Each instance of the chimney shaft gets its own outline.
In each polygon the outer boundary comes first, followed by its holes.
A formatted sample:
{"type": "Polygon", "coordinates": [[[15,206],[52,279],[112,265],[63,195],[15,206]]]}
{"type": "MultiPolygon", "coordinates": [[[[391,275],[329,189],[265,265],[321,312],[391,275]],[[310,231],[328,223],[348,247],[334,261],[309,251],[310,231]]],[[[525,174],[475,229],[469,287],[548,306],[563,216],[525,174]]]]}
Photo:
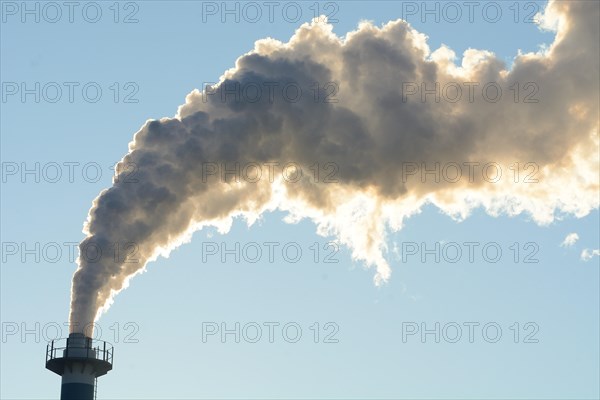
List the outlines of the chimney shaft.
{"type": "Polygon", "coordinates": [[[47,347],[46,368],[62,376],[61,400],[93,400],[95,395],[95,382],[97,377],[104,375],[112,369],[113,347],[106,342],[92,339],[80,333],[71,333],[67,339],[60,339],[50,342],[47,347]]]}

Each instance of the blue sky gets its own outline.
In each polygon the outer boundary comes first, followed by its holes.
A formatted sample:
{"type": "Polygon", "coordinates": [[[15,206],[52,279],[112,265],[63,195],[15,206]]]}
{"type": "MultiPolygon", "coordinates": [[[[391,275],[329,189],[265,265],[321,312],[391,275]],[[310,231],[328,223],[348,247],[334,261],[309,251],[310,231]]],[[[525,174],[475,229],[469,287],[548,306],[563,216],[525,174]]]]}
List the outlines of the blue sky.
{"type": "MultiPolygon", "coordinates": [[[[537,225],[528,215],[492,217],[479,210],[460,224],[430,205],[398,232],[389,234],[387,258],[393,270],[391,281],[379,288],[373,284],[374,271],[351,259],[349,249],[342,247],[332,258],[336,263],[325,263],[326,245],[336,239],[318,236],[312,223],[285,224],[283,212],[266,213],[252,228],[238,220],[226,236],[208,228],[194,234],[192,242],[149,265],[146,273],[134,278],[99,322],[101,338],[116,345],[114,370],[99,380],[98,398],[599,398],[599,272],[597,256],[586,262],[581,259],[582,250],[599,248],[598,209],[581,219],[565,214],[546,227],[537,225]],[[476,251],[474,263],[463,257],[455,263],[410,257],[402,264],[400,251],[411,243],[432,247],[451,242],[494,243],[504,254],[495,264],[476,251]],[[252,242],[292,243],[303,250],[303,257],[294,264],[277,252],[273,263],[264,256],[256,263],[209,256],[203,261],[208,242],[232,248],[252,242]],[[263,337],[255,344],[243,336],[237,344],[233,336],[202,336],[208,325],[233,329],[238,322],[243,327],[262,326],[263,337]],[[449,336],[456,325],[462,326],[462,336],[455,344],[446,337],[411,335],[402,340],[408,325],[433,329],[438,322],[449,336]],[[303,329],[298,342],[292,344],[279,328],[290,323],[303,329]],[[501,327],[502,336],[494,344],[480,329],[487,324],[501,327]],[[580,237],[572,246],[560,246],[570,232],[580,237]],[[276,323],[273,344],[266,337],[270,322],[276,323]],[[525,254],[535,248],[534,263],[524,263],[525,254]],[[472,344],[465,323],[476,324],[472,344]],[[314,261],[314,242],[322,249],[314,261]],[[513,243],[521,250],[515,263],[513,243]]],[[[45,339],[56,337],[56,324],[62,325],[62,336],[66,336],[71,278],[76,267],[67,254],[68,244],[83,240],[81,228],[93,199],[111,184],[111,166],[127,152],[127,143],[147,119],[173,116],[189,91],[214,81],[259,39],[269,36],[285,41],[314,13],[314,2],[299,2],[303,15],[299,22],[289,22],[276,12],[273,22],[221,21],[218,16],[201,17],[207,2],[149,1],[121,3],[117,24],[112,2],[99,3],[103,13],[98,23],[88,23],[76,9],[71,24],[64,13],[56,24],[13,16],[3,0],[1,32],[1,79],[5,96],[6,81],[26,84],[78,82],[72,103],[65,92],[57,103],[12,95],[1,101],[1,121],[3,174],[11,164],[32,169],[39,162],[41,178],[6,175],[1,194],[2,243],[1,294],[2,346],[0,397],[8,399],[57,397],[60,378],[44,368],[45,339]],[[80,89],[89,82],[102,88],[102,96],[94,103],[86,100],[80,89]],[[41,171],[51,172],[51,162],[62,166],[62,178],[53,184],[41,171]],[[40,261],[22,251],[40,244],[40,261]],[[71,183],[64,163],[76,163],[71,183]],[[138,23],[121,22],[131,12],[138,23]],[[7,251],[13,242],[19,247],[16,255],[7,251]],[[63,254],[44,253],[58,247],[63,254]]],[[[502,2],[503,18],[492,24],[476,12],[473,24],[464,19],[457,23],[406,17],[417,30],[427,34],[432,51],[444,43],[459,55],[468,48],[488,49],[509,64],[519,50],[534,51],[555,37],[522,20],[534,8],[520,8],[519,23],[514,22],[514,8],[502,2]]],[[[378,25],[403,16],[401,1],[326,3],[335,14],[334,32],[341,35],[356,28],[360,20],[371,20],[378,25]]]]}

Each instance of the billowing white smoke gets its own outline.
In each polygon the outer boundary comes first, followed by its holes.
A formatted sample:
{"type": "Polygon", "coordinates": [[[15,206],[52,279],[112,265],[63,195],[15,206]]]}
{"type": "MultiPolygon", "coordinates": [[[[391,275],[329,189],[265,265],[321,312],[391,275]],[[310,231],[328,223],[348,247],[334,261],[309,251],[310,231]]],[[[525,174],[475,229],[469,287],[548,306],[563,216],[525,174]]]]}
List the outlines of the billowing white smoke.
{"type": "Polygon", "coordinates": [[[376,268],[375,283],[389,279],[391,270],[385,259],[385,231],[400,229],[404,218],[418,212],[424,203],[432,203],[451,216],[464,219],[474,207],[483,207],[489,214],[528,212],[537,223],[548,223],[560,212],[582,216],[598,206],[599,29],[599,2],[591,1],[550,2],[542,18],[542,26],[557,30],[554,44],[540,53],[518,55],[511,71],[489,51],[466,50],[461,65],[455,65],[452,51],[444,47],[430,53],[425,37],[400,19],[379,28],[365,22],[343,39],[332,33],[331,26],[322,22],[302,25],[287,44],[269,38],[257,42],[254,50],[242,56],[210,92],[192,91],[175,117],[149,121],[135,134],[128,153],[118,165],[119,174],[112,187],[102,192],[94,201],[85,226],[86,239],[80,245],[79,267],[72,280],[71,330],[77,330],[96,319],[128,281],[150,261],[189,240],[193,232],[207,225],[217,225],[225,233],[236,215],[245,217],[251,224],[264,210],[288,210],[290,222],[307,217],[316,223],[319,234],[334,235],[351,249],[354,258],[376,268]],[[264,175],[256,182],[211,176],[216,164],[221,172],[223,163],[231,170],[236,163],[254,178],[259,164],[264,175]],[[290,169],[282,180],[282,166],[294,162],[305,172],[298,182],[290,169]],[[257,101],[247,100],[257,94],[248,89],[238,102],[230,92],[254,87],[265,90],[257,101]],[[422,83],[430,90],[440,83],[440,102],[431,94],[421,101],[422,83]],[[503,176],[495,184],[496,167],[481,171],[485,163],[500,166],[503,176]],[[434,174],[420,175],[437,167],[443,169],[438,183],[434,174]],[[129,243],[135,243],[135,261],[127,258],[129,243]],[[281,91],[287,85],[304,90],[297,102],[295,90],[281,91]],[[502,89],[503,96],[494,103],[496,84],[502,89]],[[456,164],[462,167],[462,178],[455,182],[456,164]],[[135,182],[131,182],[130,165],[136,165],[135,182]],[[326,173],[332,173],[336,183],[324,182],[326,173]],[[321,175],[317,183],[314,176],[315,162],[321,175]],[[95,248],[102,249],[102,257],[95,261],[95,248]],[[491,84],[484,99],[482,89],[486,83],[491,84]],[[315,82],[320,88],[315,101],[315,82]],[[463,94],[457,99],[457,84],[463,94]],[[121,253],[114,258],[116,245],[121,253]]]}

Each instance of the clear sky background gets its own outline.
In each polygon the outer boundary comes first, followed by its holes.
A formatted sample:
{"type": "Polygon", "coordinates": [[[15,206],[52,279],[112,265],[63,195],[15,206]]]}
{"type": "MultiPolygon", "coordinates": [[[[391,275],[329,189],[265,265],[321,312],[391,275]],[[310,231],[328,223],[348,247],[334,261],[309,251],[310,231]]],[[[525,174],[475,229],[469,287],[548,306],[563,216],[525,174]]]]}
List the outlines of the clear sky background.
{"type": "MultiPolygon", "coordinates": [[[[404,229],[389,236],[387,257],[394,271],[390,282],[379,288],[373,284],[374,271],[353,260],[345,247],[332,257],[338,263],[325,263],[322,249],[316,263],[311,246],[316,242],[321,248],[333,239],[317,236],[313,223],[286,224],[282,212],[267,214],[250,229],[240,220],[224,237],[211,228],[195,233],[192,242],[149,265],[146,273],[136,277],[99,322],[102,339],[115,344],[114,370],[99,380],[98,398],[599,398],[599,257],[582,260],[581,252],[598,248],[599,211],[580,219],[565,214],[549,226],[537,226],[528,215],[491,217],[480,210],[459,224],[430,205],[408,221],[404,229]],[[456,263],[410,256],[402,263],[402,251],[409,242],[424,243],[430,249],[437,243],[460,242],[498,243],[504,253],[497,263],[486,262],[479,249],[472,264],[465,255],[456,263]],[[209,241],[230,247],[251,242],[297,243],[304,252],[299,262],[287,262],[278,250],[272,263],[265,255],[255,263],[202,255],[209,241]],[[257,343],[216,335],[203,338],[203,324],[214,323],[233,329],[237,321],[253,337],[252,322],[263,327],[263,336],[257,343]],[[433,330],[438,322],[447,334],[436,343],[434,335],[405,337],[408,322],[433,330]],[[301,326],[302,334],[297,343],[288,343],[280,328],[288,322],[301,326]],[[488,322],[502,328],[501,338],[490,344],[481,330],[488,322]],[[560,246],[570,232],[580,237],[572,246],[560,246]],[[272,343],[268,340],[267,322],[277,322],[272,343]],[[462,338],[452,344],[455,323],[462,327],[462,338]],[[524,263],[524,256],[534,248],[536,263],[524,263]],[[476,322],[472,344],[465,323],[476,322]],[[521,250],[516,263],[511,246],[516,242],[521,250]],[[315,343],[316,322],[320,335],[315,343]]],[[[80,3],[70,24],[66,7],[56,24],[49,22],[6,12],[14,2],[2,2],[1,36],[1,83],[27,84],[59,82],[64,96],[55,103],[29,95],[22,101],[18,94],[1,99],[1,154],[4,174],[10,163],[28,167],[62,164],[62,178],[51,184],[52,175],[6,176],[2,183],[1,208],[2,227],[1,308],[2,331],[0,397],[4,399],[57,398],[61,379],[43,367],[46,340],[57,337],[57,323],[66,337],[72,273],[76,267],[63,243],[81,241],[81,229],[92,200],[111,183],[111,166],[125,154],[133,134],[147,119],[173,116],[189,91],[217,78],[259,39],[269,36],[285,41],[314,14],[315,2],[299,2],[303,14],[299,22],[287,22],[278,11],[270,23],[265,11],[260,23],[235,22],[231,15],[224,24],[219,15],[202,18],[203,1],[145,1],[116,4],[120,11],[116,24],[114,2],[98,2],[103,13],[98,23],[87,22],[80,13],[86,2],[80,3]],[[102,95],[95,104],[83,98],[81,87],[95,81],[102,89],[102,95]],[[22,255],[24,247],[34,249],[37,243],[48,251],[36,262],[34,254],[22,255]],[[64,82],[79,82],[71,103],[64,82]],[[76,162],[72,183],[63,163],[76,162]],[[19,254],[8,254],[9,243],[18,243],[19,254]],[[136,103],[127,103],[124,96],[132,92],[136,103]],[[54,243],[59,243],[63,253],[56,256],[54,243]],[[127,14],[138,22],[122,23],[127,14]],[[97,164],[102,174],[94,179],[97,164]],[[121,89],[115,103],[115,87],[121,89]]],[[[468,48],[489,49],[509,64],[519,50],[532,51],[553,41],[553,35],[523,21],[535,6],[501,1],[503,15],[497,23],[488,23],[477,10],[472,24],[465,14],[458,24],[410,15],[407,20],[428,36],[432,51],[444,43],[460,54],[468,48]],[[521,11],[515,23],[515,8],[521,11]]],[[[334,32],[343,36],[365,18],[379,24],[402,17],[403,2],[348,1],[330,4],[324,13],[335,12],[334,32]]],[[[54,10],[47,9],[47,19],[54,19],[54,10]]],[[[492,327],[487,338],[496,336],[492,327]]]]}

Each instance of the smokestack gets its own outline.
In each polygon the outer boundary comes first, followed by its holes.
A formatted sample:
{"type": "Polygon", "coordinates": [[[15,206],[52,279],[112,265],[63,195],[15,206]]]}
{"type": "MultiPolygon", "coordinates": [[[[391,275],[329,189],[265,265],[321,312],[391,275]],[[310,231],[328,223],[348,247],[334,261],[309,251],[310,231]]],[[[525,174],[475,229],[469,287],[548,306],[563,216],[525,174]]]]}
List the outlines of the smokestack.
{"type": "Polygon", "coordinates": [[[114,351],[112,345],[104,341],[92,339],[81,333],[71,333],[67,339],[52,340],[47,346],[46,355],[46,368],[62,376],[61,400],[94,400],[96,391],[95,384],[97,378],[105,374],[112,369],[112,364],[114,351]]]}

